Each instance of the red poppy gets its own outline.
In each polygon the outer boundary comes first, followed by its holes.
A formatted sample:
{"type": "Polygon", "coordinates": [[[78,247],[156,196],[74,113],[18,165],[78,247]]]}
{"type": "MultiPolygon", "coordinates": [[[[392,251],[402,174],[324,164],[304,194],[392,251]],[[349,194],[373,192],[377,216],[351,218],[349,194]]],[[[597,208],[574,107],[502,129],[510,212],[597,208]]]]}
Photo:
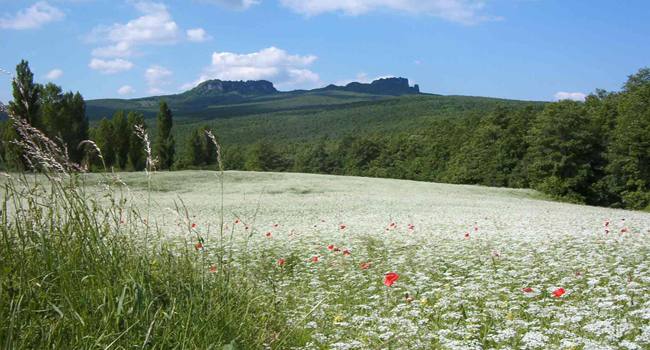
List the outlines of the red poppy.
{"type": "Polygon", "coordinates": [[[239,220],[235,220],[234,224],[235,222],[235,224],[239,223],[239,220]]]}
{"type": "Polygon", "coordinates": [[[347,227],[345,225],[341,225],[340,227],[341,229],[345,229],[347,227]]]}
{"type": "Polygon", "coordinates": [[[344,250],[342,254],[345,255],[351,255],[351,254],[348,250],[344,250]]]}
{"type": "Polygon", "coordinates": [[[466,233],[465,236],[467,238],[471,237],[470,236],[469,233],[466,233]]]}
{"type": "Polygon", "coordinates": [[[390,226],[390,227],[394,227],[395,225],[395,223],[391,223],[390,226]]]}
{"type": "Polygon", "coordinates": [[[557,290],[553,292],[553,295],[558,298],[562,296],[564,293],[565,295],[565,290],[564,288],[561,288],[557,289],[557,290]]]}
{"type": "Polygon", "coordinates": [[[295,234],[292,233],[288,235],[290,236],[291,237],[295,234]]]}
{"type": "Polygon", "coordinates": [[[386,228],[386,231],[390,231],[389,228],[386,228]]]}
{"type": "Polygon", "coordinates": [[[408,297],[407,299],[407,303],[410,304],[414,299],[412,297],[408,297]]]}
{"type": "Polygon", "coordinates": [[[533,291],[533,289],[529,287],[525,287],[524,289],[523,287],[523,292],[524,292],[528,293],[533,291]]]}
{"type": "Polygon", "coordinates": [[[606,228],[608,225],[609,227],[610,222],[609,221],[605,223],[606,228]]]}
{"type": "Polygon", "coordinates": [[[334,248],[334,251],[337,252],[342,251],[338,248],[334,248]]]}
{"type": "Polygon", "coordinates": [[[284,264],[285,260],[286,259],[280,259],[279,262],[279,266],[282,266],[284,264]]]}
{"type": "Polygon", "coordinates": [[[392,286],[399,278],[399,276],[395,273],[387,273],[385,279],[384,277],[383,283],[387,286],[392,286]]]}
{"type": "Polygon", "coordinates": [[[193,218],[196,218],[196,215],[193,215],[193,218]]]}
{"type": "Polygon", "coordinates": [[[336,264],[333,262],[328,265],[331,267],[332,267],[336,264]]]}
{"type": "Polygon", "coordinates": [[[499,257],[499,254],[495,252],[495,253],[492,254],[496,257],[499,257]]]}
{"type": "Polygon", "coordinates": [[[474,228],[474,231],[478,231],[478,228],[474,228]]]}
{"type": "Polygon", "coordinates": [[[632,279],[628,279],[627,282],[630,283],[632,282],[632,279]]]}
{"type": "Polygon", "coordinates": [[[580,271],[576,271],[575,275],[578,276],[582,275],[581,274],[581,272],[580,271]]]}
{"type": "Polygon", "coordinates": [[[124,220],[122,220],[119,222],[123,224],[124,222],[124,220]]]}
{"type": "Polygon", "coordinates": [[[609,232],[609,230],[605,230],[605,233],[608,234],[609,232]]]}
{"type": "Polygon", "coordinates": [[[212,266],[211,268],[210,266],[210,271],[213,272],[217,270],[217,267],[216,266],[212,266]]]}
{"type": "Polygon", "coordinates": [[[320,221],[324,223],[325,221],[326,220],[322,220],[320,221]]]}
{"type": "Polygon", "coordinates": [[[274,227],[278,227],[278,224],[275,224],[274,227]]]}
{"type": "Polygon", "coordinates": [[[334,247],[335,246],[332,245],[328,246],[328,250],[329,248],[330,250],[334,248],[334,247]]]}
{"type": "Polygon", "coordinates": [[[626,229],[622,229],[621,232],[623,233],[628,231],[628,229],[624,228],[626,229]]]}
{"type": "Polygon", "coordinates": [[[269,232],[265,235],[268,237],[272,236],[271,235],[271,233],[269,232]]]}
{"type": "Polygon", "coordinates": [[[250,227],[245,227],[245,230],[248,230],[249,228],[250,227]]]}
{"type": "Polygon", "coordinates": [[[192,223],[191,227],[193,228],[197,225],[195,223],[192,223]]]}
{"type": "Polygon", "coordinates": [[[196,245],[195,243],[195,247],[198,249],[201,249],[202,247],[202,245],[198,243],[196,245]]]}
{"type": "Polygon", "coordinates": [[[485,220],[488,220],[488,217],[485,217],[485,220]]]}
{"type": "Polygon", "coordinates": [[[620,219],[623,221],[625,221],[625,218],[620,219]]]}
{"type": "Polygon", "coordinates": [[[181,223],[179,221],[178,226],[181,226],[181,223]]]}
{"type": "Polygon", "coordinates": [[[366,262],[360,264],[363,270],[364,268],[364,270],[372,266],[371,263],[364,263],[366,262]]]}
{"type": "Polygon", "coordinates": [[[410,230],[414,230],[414,226],[412,225],[410,226],[409,227],[410,230]]]}
{"type": "Polygon", "coordinates": [[[143,219],[143,222],[146,223],[148,221],[145,219],[143,219]]]}
{"type": "Polygon", "coordinates": [[[320,259],[317,257],[318,256],[312,258],[313,263],[314,262],[316,262],[320,259]]]}

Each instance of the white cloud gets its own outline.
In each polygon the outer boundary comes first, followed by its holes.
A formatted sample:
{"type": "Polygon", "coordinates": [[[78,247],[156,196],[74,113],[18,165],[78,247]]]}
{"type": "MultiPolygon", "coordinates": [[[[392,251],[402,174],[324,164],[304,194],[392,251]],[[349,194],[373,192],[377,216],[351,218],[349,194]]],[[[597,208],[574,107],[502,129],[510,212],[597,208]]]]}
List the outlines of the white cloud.
{"type": "Polygon", "coordinates": [[[118,89],[117,93],[120,95],[133,94],[135,91],[136,90],[132,87],[128,85],[125,85],[118,89]]]}
{"type": "Polygon", "coordinates": [[[573,93],[567,92],[559,92],[554,95],[554,100],[556,101],[565,100],[570,99],[568,100],[581,101],[585,101],[587,95],[583,93],[577,92],[571,92],[573,93]]]}
{"type": "Polygon", "coordinates": [[[90,61],[89,67],[94,70],[99,70],[103,74],[112,74],[129,70],[134,66],[131,62],[126,60],[120,59],[109,61],[105,61],[101,59],[94,58],[90,61]]]}
{"type": "Polygon", "coordinates": [[[187,30],[187,36],[188,40],[196,42],[201,42],[208,41],[212,39],[212,37],[207,34],[204,29],[200,28],[195,28],[197,29],[191,29],[187,30]]]}
{"type": "Polygon", "coordinates": [[[156,87],[152,87],[149,91],[149,94],[158,95],[165,94],[165,91],[161,89],[156,87]]]}
{"type": "Polygon", "coordinates": [[[148,68],[145,73],[145,78],[147,81],[147,83],[152,89],[161,85],[168,85],[172,82],[168,79],[173,75],[173,71],[161,66],[153,65],[148,68]]]}
{"type": "Polygon", "coordinates": [[[55,69],[51,71],[44,77],[51,80],[53,80],[57,79],[63,75],[63,71],[59,69],[55,69]]]}
{"type": "Polygon", "coordinates": [[[228,8],[240,10],[245,10],[249,9],[252,5],[259,4],[259,1],[255,0],[194,0],[196,1],[207,2],[212,3],[223,6],[228,8]]]}
{"type": "Polygon", "coordinates": [[[125,24],[118,23],[108,26],[99,26],[94,28],[87,40],[94,42],[103,40],[114,43],[115,45],[97,48],[91,54],[101,57],[128,57],[133,55],[137,50],[137,45],[145,44],[162,45],[170,45],[175,44],[183,38],[183,32],[179,27],[172,19],[167,9],[166,5],[159,3],[141,1],[134,4],[134,7],[143,15],[125,24]]]}
{"type": "Polygon", "coordinates": [[[214,52],[212,56],[212,61],[210,66],[204,68],[198,80],[182,85],[181,89],[186,90],[196,86],[202,82],[210,79],[233,80],[271,80],[279,87],[298,87],[307,88],[321,85],[319,75],[303,67],[310,66],[318,57],[311,55],[302,56],[298,55],[291,55],[285,51],[274,47],[270,47],[254,53],[246,54],[240,54],[225,52],[220,53],[214,52]]]}
{"type": "Polygon", "coordinates": [[[491,20],[500,20],[502,17],[489,16],[481,13],[485,7],[485,2],[477,0],[281,0],[282,5],[289,8],[298,13],[308,16],[313,16],[328,12],[342,12],[347,15],[355,16],[378,10],[392,10],[411,15],[427,15],[442,18],[451,21],[468,25],[472,25],[491,20]]]}
{"type": "Polygon", "coordinates": [[[115,45],[102,47],[98,48],[92,50],[91,55],[99,57],[129,57],[135,55],[135,49],[127,42],[120,42],[115,45]]]}
{"type": "Polygon", "coordinates": [[[19,10],[15,16],[5,16],[5,18],[0,18],[0,28],[7,29],[16,29],[18,30],[39,28],[44,24],[51,22],[62,21],[66,16],[64,12],[48,4],[43,0],[24,10],[20,11],[19,10]]]}

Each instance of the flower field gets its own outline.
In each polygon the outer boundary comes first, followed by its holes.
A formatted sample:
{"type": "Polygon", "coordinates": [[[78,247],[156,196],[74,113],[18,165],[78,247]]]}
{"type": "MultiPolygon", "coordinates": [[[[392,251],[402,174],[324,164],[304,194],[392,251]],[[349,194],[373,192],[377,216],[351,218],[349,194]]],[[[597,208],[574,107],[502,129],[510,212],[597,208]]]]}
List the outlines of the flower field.
{"type": "MultiPolygon", "coordinates": [[[[181,245],[214,284],[227,275],[237,275],[253,283],[264,311],[254,317],[264,318],[280,312],[288,318],[285,332],[302,333],[302,349],[648,349],[650,345],[650,214],[544,201],[533,191],[447,185],[394,180],[295,174],[226,172],[224,182],[223,212],[218,177],[208,172],[155,173],[150,190],[142,174],[120,175],[137,201],[146,201],[151,194],[148,217],[134,224],[157,228],[166,238],[181,245]],[[177,209],[181,199],[185,209],[177,209]]],[[[279,350],[285,345],[272,339],[265,346],[279,350]]]]}

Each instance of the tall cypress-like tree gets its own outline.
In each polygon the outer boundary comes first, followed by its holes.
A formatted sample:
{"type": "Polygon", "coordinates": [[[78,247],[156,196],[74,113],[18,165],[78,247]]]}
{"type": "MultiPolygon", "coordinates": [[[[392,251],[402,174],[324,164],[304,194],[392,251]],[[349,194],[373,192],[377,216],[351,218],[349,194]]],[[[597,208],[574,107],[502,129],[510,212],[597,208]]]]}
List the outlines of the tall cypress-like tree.
{"type": "Polygon", "coordinates": [[[124,115],[124,111],[119,110],[113,117],[112,123],[114,138],[114,145],[116,164],[122,169],[124,169],[127,163],[130,143],[129,144],[131,130],[129,130],[127,120],[124,115]]]}
{"type": "Polygon", "coordinates": [[[199,166],[203,164],[204,156],[203,138],[201,134],[201,129],[193,131],[187,141],[186,150],[186,159],[187,165],[192,166],[199,166]]]}
{"type": "Polygon", "coordinates": [[[172,112],[169,108],[165,100],[161,100],[159,107],[159,111],[157,115],[157,136],[156,153],[162,169],[171,169],[174,162],[175,148],[175,143],[173,135],[171,135],[171,130],[173,126],[173,121],[172,112]]]}
{"type": "Polygon", "coordinates": [[[104,163],[107,168],[109,168],[114,164],[115,158],[114,137],[113,124],[105,116],[100,122],[97,129],[95,133],[95,141],[102,153],[104,159],[104,163]]]}
{"type": "Polygon", "coordinates": [[[80,164],[84,156],[84,149],[79,147],[79,146],[82,141],[89,139],[89,123],[86,114],[86,104],[81,94],[77,92],[73,95],[71,91],[65,95],[70,123],[71,134],[69,140],[69,154],[72,161],[80,164]]]}
{"type": "Polygon", "coordinates": [[[16,81],[12,81],[13,93],[13,101],[9,101],[9,110],[15,115],[28,121],[33,127],[40,128],[40,108],[39,97],[41,88],[39,84],[35,84],[33,80],[33,74],[30,69],[27,61],[23,60],[16,66],[16,81]]]}
{"type": "Polygon", "coordinates": [[[207,134],[207,131],[211,131],[210,125],[205,124],[201,130],[201,134],[203,142],[203,160],[206,165],[212,165],[217,163],[217,150],[216,146],[207,134]]]}
{"type": "Polygon", "coordinates": [[[143,140],[139,137],[135,131],[136,124],[146,130],[146,123],[143,114],[139,114],[131,110],[127,117],[129,140],[128,163],[136,172],[144,169],[146,165],[145,145],[143,140]]]}

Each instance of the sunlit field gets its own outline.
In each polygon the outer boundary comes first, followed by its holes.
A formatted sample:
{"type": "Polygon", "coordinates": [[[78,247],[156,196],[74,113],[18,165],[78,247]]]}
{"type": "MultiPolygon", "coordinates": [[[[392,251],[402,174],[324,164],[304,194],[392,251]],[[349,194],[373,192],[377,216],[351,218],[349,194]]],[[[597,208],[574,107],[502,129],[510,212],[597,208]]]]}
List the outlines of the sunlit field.
{"type": "MultiPolygon", "coordinates": [[[[262,319],[281,313],[286,321],[278,333],[300,335],[293,348],[312,349],[647,349],[650,345],[650,214],[545,201],[532,191],[449,185],[393,180],[296,174],[225,172],[222,198],[218,172],[159,172],[150,178],[140,173],[120,174],[122,194],[139,205],[139,216],[121,219],[119,225],[157,234],[138,239],[173,241],[178,256],[189,255],[215,284],[227,275],[239,275],[252,285],[253,301],[261,304],[253,318],[262,319]]],[[[104,191],[100,175],[86,177],[85,187],[95,199],[104,191]]],[[[288,345],[271,337],[264,343],[267,348],[284,348],[288,345]]]]}

